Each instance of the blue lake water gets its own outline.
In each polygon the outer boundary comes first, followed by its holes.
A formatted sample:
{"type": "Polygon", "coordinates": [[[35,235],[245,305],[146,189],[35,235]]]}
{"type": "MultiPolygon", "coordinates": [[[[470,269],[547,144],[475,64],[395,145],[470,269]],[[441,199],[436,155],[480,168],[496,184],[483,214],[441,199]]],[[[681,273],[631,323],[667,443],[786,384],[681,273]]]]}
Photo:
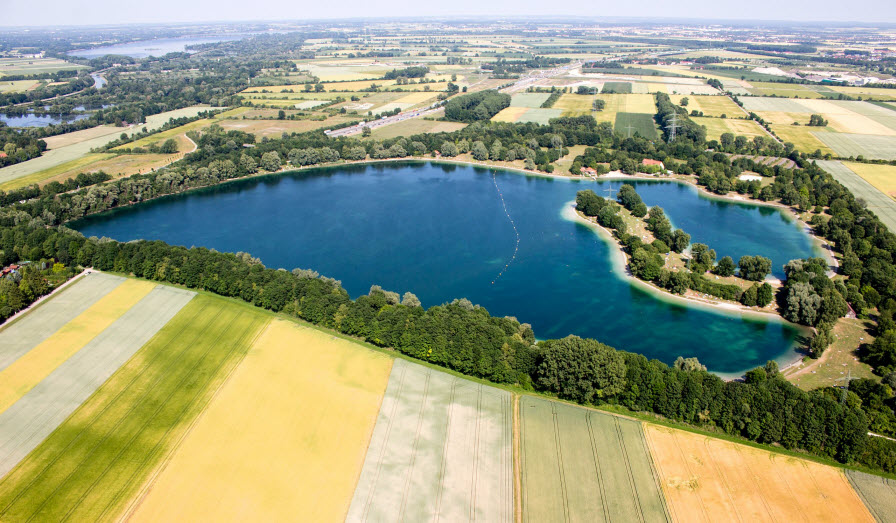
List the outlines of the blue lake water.
{"type": "MultiPolygon", "coordinates": [[[[696,356],[714,372],[738,373],[772,359],[792,359],[799,332],[786,324],[748,319],[670,303],[641,290],[619,276],[611,266],[611,247],[588,227],[562,218],[563,207],[582,189],[619,188],[621,181],[597,182],[542,178],[472,167],[418,162],[349,166],[243,180],[93,216],[70,225],[88,236],[107,236],[119,240],[160,239],[172,244],[249,252],[270,267],[310,268],[340,280],[353,297],[367,292],[372,283],[400,293],[412,291],[428,306],[464,297],[487,308],[493,315],[510,315],[533,325],[537,337],[544,339],[575,334],[595,338],[617,348],[672,362],[678,356],[696,356]],[[514,225],[503,209],[501,194],[514,225]],[[518,231],[520,242],[514,257],[518,231]]],[[[662,205],[673,223],[724,255],[760,254],[771,258],[777,274],[788,260],[812,255],[811,239],[777,209],[707,199],[693,188],[670,182],[635,182],[637,190],[648,205],[662,205]]]]}
{"type": "Polygon", "coordinates": [[[0,114],[0,120],[11,127],[45,127],[54,124],[58,124],[64,122],[71,122],[91,117],[90,114],[63,115],[62,119],[57,116],[47,115],[39,115],[29,114],[18,116],[9,116],[0,114]]]}
{"type": "Polygon", "coordinates": [[[135,58],[145,58],[151,56],[159,57],[172,52],[184,52],[187,46],[199,44],[211,43],[241,39],[247,35],[221,35],[217,36],[173,38],[138,41],[95,48],[70,51],[69,55],[90,59],[108,55],[123,55],[135,58]]]}

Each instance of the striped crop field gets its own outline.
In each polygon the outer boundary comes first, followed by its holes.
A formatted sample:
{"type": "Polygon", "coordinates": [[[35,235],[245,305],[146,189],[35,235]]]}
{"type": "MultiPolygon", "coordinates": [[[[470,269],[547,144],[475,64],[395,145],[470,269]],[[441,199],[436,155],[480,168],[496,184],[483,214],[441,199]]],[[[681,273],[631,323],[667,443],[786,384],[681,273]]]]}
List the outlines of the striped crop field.
{"type": "Polygon", "coordinates": [[[108,356],[126,341],[137,345],[144,324],[152,324],[153,313],[156,317],[178,311],[154,336],[108,379],[48,437],[0,481],[0,521],[46,520],[106,520],[116,518],[163,458],[175,445],[234,366],[241,361],[267,320],[267,316],[250,307],[219,298],[198,295],[160,285],[144,300],[155,297],[152,306],[129,317],[127,313],[119,320],[123,328],[97,344],[95,353],[80,351],[77,356],[85,355],[82,361],[68,360],[82,373],[101,361],[119,359],[127,354],[108,356]],[[190,300],[183,308],[172,306],[171,300],[190,300]]]}
{"type": "Polygon", "coordinates": [[[529,396],[520,398],[522,498],[522,519],[526,522],[557,521],[669,521],[669,515],[644,437],[640,422],[529,396]]]}
{"type": "Polygon", "coordinates": [[[659,474],[673,520],[686,522],[707,521],[829,521],[834,513],[840,521],[870,522],[874,520],[842,471],[833,467],[679,430],[647,424],[645,428],[648,444],[659,474]]]}
{"type": "Polygon", "coordinates": [[[896,523],[896,481],[851,470],[846,472],[849,480],[875,518],[882,523],[896,523]]]}
{"type": "Polygon", "coordinates": [[[513,518],[512,453],[512,414],[510,393],[462,379],[402,360],[395,360],[389,381],[361,474],[346,521],[449,521],[472,520],[510,522],[513,518]]]}
{"type": "MultiPolygon", "coordinates": [[[[4,378],[4,399],[8,405],[0,415],[0,478],[10,471],[49,435],[190,300],[192,293],[141,282],[125,281],[78,316],[62,326],[6,368],[3,373],[17,372],[4,378]],[[125,312],[121,305],[130,305],[125,312]]],[[[64,291],[76,293],[81,285],[111,282],[117,284],[124,279],[92,274],[64,291]]],[[[39,319],[43,310],[53,303],[48,304],[33,311],[21,319],[21,326],[40,331],[44,328],[29,317],[32,313],[39,319]]]]}
{"type": "Polygon", "coordinates": [[[170,459],[164,469],[134,502],[130,521],[287,521],[334,521],[344,519],[361,469],[393,362],[388,356],[326,333],[280,320],[272,321],[170,459]]]}

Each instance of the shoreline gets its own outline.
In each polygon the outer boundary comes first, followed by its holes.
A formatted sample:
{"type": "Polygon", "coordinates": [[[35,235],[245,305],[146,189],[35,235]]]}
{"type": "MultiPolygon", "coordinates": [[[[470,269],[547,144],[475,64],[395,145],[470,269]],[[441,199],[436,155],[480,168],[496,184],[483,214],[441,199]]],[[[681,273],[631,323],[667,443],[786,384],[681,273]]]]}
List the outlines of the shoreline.
{"type": "MultiPolygon", "coordinates": [[[[611,249],[610,261],[613,272],[622,280],[664,302],[696,309],[728,317],[786,325],[804,335],[811,334],[811,328],[793,323],[774,313],[764,312],[731,303],[696,299],[691,297],[675,295],[633,276],[627,268],[628,258],[612,234],[606,228],[579,215],[575,208],[575,201],[566,202],[560,214],[564,219],[590,228],[611,249]]],[[[781,372],[800,363],[805,355],[797,349],[798,345],[794,344],[791,349],[774,360],[778,362],[781,372]]],[[[708,371],[726,380],[733,380],[742,377],[744,373],[708,371]]]]}

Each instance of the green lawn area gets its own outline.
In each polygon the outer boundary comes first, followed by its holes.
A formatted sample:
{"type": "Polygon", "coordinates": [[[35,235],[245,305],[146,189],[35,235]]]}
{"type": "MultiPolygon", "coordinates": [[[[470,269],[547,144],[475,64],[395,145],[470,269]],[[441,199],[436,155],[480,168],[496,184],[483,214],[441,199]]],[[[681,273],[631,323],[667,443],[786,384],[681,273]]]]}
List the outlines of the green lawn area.
{"type": "Polygon", "coordinates": [[[629,82],[607,82],[603,84],[601,93],[611,93],[632,94],[632,84],[629,82]]]}
{"type": "Polygon", "coordinates": [[[0,482],[0,521],[91,521],[115,519],[161,460],[176,443],[231,369],[241,361],[269,316],[251,307],[218,297],[197,296],[104,384],[50,436],[0,482]]]}
{"type": "Polygon", "coordinates": [[[657,137],[656,125],[653,118],[653,115],[641,113],[634,113],[620,112],[616,114],[614,130],[618,133],[624,136],[633,136],[639,133],[643,138],[654,139],[657,137]]]}

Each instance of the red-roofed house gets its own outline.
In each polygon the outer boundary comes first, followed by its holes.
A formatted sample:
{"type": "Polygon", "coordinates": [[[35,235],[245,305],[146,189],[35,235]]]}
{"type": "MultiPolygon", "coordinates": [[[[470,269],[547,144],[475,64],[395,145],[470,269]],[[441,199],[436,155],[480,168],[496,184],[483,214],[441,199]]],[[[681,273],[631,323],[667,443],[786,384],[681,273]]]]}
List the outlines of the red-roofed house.
{"type": "Polygon", "coordinates": [[[658,166],[662,169],[665,170],[664,162],[660,161],[651,159],[645,159],[641,161],[643,165],[653,165],[658,166]]]}

